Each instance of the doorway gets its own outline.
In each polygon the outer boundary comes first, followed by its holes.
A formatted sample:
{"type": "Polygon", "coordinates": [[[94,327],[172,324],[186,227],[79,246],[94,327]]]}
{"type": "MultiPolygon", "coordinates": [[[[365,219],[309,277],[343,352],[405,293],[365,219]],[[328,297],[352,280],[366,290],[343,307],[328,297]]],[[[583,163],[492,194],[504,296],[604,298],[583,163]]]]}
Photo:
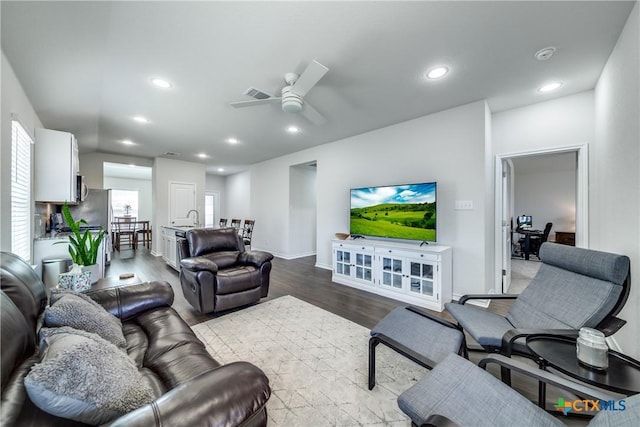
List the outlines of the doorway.
{"type": "Polygon", "coordinates": [[[496,264],[494,293],[506,293],[511,285],[512,266],[511,261],[514,249],[520,236],[515,231],[515,217],[524,214],[533,216],[533,229],[543,229],[548,221],[554,224],[548,240],[553,240],[554,231],[574,231],[576,246],[588,247],[587,201],[588,153],[586,145],[509,154],[496,156],[496,193],[495,218],[496,264]]]}
{"type": "Polygon", "coordinates": [[[317,178],[317,163],[314,161],[302,164],[290,166],[289,173],[290,182],[289,195],[290,199],[289,220],[289,250],[291,258],[297,258],[314,255],[316,254],[317,202],[316,180],[317,178]]]}

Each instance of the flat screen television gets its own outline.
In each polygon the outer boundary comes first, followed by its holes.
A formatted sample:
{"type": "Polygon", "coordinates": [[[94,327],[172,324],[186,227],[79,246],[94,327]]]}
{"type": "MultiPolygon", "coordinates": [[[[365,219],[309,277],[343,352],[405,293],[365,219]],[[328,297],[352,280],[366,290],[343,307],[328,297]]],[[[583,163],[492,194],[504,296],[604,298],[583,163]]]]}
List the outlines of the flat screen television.
{"type": "Polygon", "coordinates": [[[437,231],[436,210],[437,194],[435,182],[425,183],[357,188],[350,189],[350,235],[354,235],[436,242],[437,231]]]}

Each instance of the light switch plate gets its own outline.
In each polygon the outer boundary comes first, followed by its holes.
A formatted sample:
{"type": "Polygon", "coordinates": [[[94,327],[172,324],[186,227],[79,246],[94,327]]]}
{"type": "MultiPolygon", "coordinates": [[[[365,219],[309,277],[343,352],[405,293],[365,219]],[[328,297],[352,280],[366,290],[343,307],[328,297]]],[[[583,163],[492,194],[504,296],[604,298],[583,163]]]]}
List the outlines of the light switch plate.
{"type": "Polygon", "coordinates": [[[472,210],[473,208],[473,201],[469,200],[456,200],[455,203],[455,210],[472,210]]]}

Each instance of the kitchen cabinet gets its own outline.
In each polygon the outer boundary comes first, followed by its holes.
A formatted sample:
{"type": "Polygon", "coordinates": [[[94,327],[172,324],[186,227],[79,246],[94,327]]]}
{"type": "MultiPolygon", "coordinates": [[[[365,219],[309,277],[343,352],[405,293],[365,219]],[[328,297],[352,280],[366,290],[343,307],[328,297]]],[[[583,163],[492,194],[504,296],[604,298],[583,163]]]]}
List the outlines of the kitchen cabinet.
{"type": "Polygon", "coordinates": [[[177,240],[175,234],[175,230],[169,227],[164,227],[163,225],[162,230],[163,252],[163,260],[170,266],[175,269],[179,271],[179,265],[177,257],[178,256],[177,247],[177,240]]]}
{"type": "Polygon", "coordinates": [[[410,243],[371,241],[362,244],[352,241],[334,240],[332,244],[333,260],[333,268],[332,281],[378,294],[440,312],[444,309],[444,304],[452,300],[452,251],[450,247],[435,245],[421,247],[416,243],[410,243]]]}
{"type": "Polygon", "coordinates": [[[75,204],[78,198],[77,190],[77,178],[79,171],[79,158],[77,141],[72,133],[47,129],[37,128],[35,132],[34,157],[34,197],[37,202],[67,203],[75,204]]]}

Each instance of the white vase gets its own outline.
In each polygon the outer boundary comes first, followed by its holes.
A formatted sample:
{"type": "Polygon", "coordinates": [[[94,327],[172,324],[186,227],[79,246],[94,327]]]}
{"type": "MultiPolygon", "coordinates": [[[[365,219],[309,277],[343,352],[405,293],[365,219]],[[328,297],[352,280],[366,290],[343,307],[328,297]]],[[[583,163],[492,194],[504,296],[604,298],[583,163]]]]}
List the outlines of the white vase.
{"type": "Polygon", "coordinates": [[[91,273],[91,284],[95,284],[100,279],[99,270],[99,266],[98,264],[94,264],[92,265],[86,266],[82,266],[82,271],[91,273]]]}

